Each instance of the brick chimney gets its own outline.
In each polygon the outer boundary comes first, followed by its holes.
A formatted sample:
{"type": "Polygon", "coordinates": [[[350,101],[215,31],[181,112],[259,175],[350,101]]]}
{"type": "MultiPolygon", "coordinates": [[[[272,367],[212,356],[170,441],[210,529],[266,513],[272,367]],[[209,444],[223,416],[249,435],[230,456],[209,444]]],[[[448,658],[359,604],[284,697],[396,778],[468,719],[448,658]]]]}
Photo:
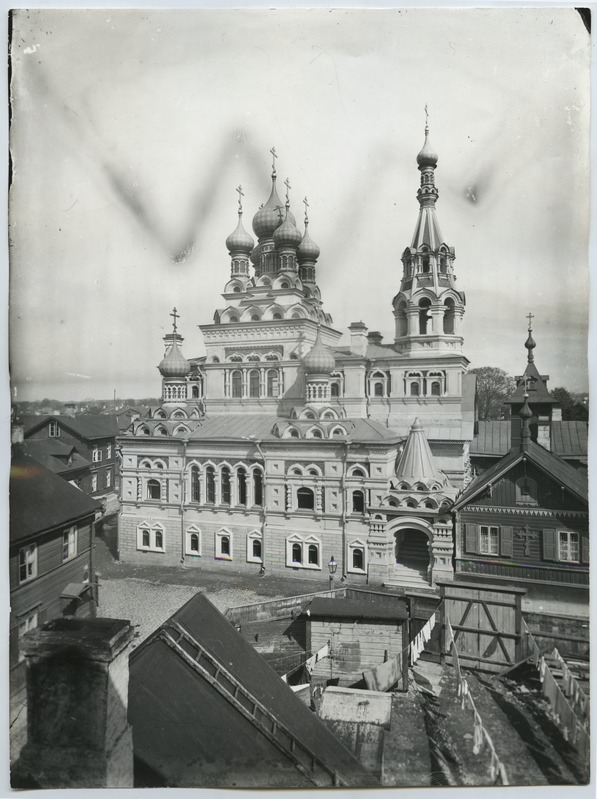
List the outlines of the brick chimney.
{"type": "Polygon", "coordinates": [[[133,637],[133,629],[128,621],[100,618],[92,619],[58,618],[23,636],[23,650],[27,660],[27,727],[28,739],[13,770],[13,787],[52,789],[83,788],[120,788],[133,787],[133,759],[132,730],[127,720],[129,670],[128,665],[128,646],[133,637]]]}
{"type": "Polygon", "coordinates": [[[350,337],[351,335],[350,349],[351,353],[356,355],[365,356],[367,349],[368,342],[367,333],[368,329],[366,325],[362,322],[354,322],[349,325],[350,337]]]}

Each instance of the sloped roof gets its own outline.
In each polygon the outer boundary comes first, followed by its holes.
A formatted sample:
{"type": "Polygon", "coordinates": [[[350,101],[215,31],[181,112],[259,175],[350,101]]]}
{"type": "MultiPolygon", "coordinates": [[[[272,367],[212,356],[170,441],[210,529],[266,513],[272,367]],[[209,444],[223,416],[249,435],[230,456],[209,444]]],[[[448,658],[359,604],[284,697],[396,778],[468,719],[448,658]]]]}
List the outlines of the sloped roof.
{"type": "MultiPolygon", "coordinates": [[[[553,421],[551,426],[552,451],[561,458],[586,458],[588,450],[588,423],[583,421],[553,421]]],[[[504,456],[509,450],[511,442],[510,420],[503,420],[499,421],[478,421],[478,433],[471,442],[470,449],[470,455],[504,456]]]]}
{"type": "Polygon", "coordinates": [[[540,375],[534,363],[529,361],[521,378],[517,378],[517,387],[513,395],[504,401],[504,404],[522,404],[524,400],[524,396],[526,383],[525,378],[530,378],[528,389],[529,396],[528,401],[531,406],[535,403],[558,405],[559,403],[550,394],[547,388],[546,382],[550,377],[546,375],[540,375]]]}
{"type": "Polygon", "coordinates": [[[102,415],[86,414],[73,417],[66,415],[57,415],[35,416],[27,415],[22,417],[25,436],[51,421],[56,421],[60,426],[88,439],[113,437],[117,435],[119,431],[116,415],[102,415]]]}
{"type": "Polygon", "coordinates": [[[568,464],[558,456],[530,440],[527,450],[521,451],[517,449],[511,451],[479,476],[472,482],[454,504],[454,510],[460,509],[487,487],[508,472],[525,457],[541,469],[556,482],[563,486],[582,501],[588,503],[588,483],[585,475],[568,464]]]}
{"type": "Polygon", "coordinates": [[[424,483],[427,487],[436,482],[443,486],[448,483],[447,477],[437,466],[428,444],[424,430],[417,417],[413,423],[396,471],[396,480],[405,480],[411,486],[419,482],[424,483]]]}
{"type": "Polygon", "coordinates": [[[391,620],[397,623],[402,622],[408,619],[408,612],[405,600],[395,600],[391,603],[383,605],[378,602],[365,602],[353,599],[329,597],[315,597],[308,606],[308,610],[311,617],[337,618],[383,620],[391,620]]]}
{"type": "Polygon", "coordinates": [[[98,502],[71,485],[16,447],[12,458],[9,488],[10,492],[10,541],[13,543],[24,540],[34,535],[93,513],[101,507],[98,502]]]}
{"type": "Polygon", "coordinates": [[[436,250],[444,241],[440,230],[436,212],[434,206],[424,206],[420,208],[411,244],[411,248],[418,249],[425,244],[429,246],[431,250],[436,250]]]}
{"type": "Polygon", "coordinates": [[[79,454],[74,447],[54,438],[46,439],[28,439],[21,446],[24,453],[30,456],[54,473],[61,474],[81,470],[90,466],[90,462],[79,454]]]}
{"type": "MultiPolygon", "coordinates": [[[[169,772],[178,774],[175,785],[191,787],[200,784],[207,768],[220,774],[218,785],[222,787],[240,787],[244,784],[234,772],[239,752],[247,760],[247,772],[264,768],[260,755],[266,739],[258,724],[250,720],[203,676],[189,666],[184,657],[163,642],[163,633],[180,626],[256,701],[262,705],[298,742],[314,753],[348,785],[355,787],[376,786],[378,782],[276,673],[203,594],[198,593],[131,654],[129,718],[135,731],[135,756],[166,779],[169,772]],[[228,767],[234,771],[228,778],[226,783],[228,767]]],[[[288,756],[279,750],[266,765],[274,781],[279,772],[277,787],[306,786],[306,780],[298,781],[299,772],[289,766],[288,756]]]]}

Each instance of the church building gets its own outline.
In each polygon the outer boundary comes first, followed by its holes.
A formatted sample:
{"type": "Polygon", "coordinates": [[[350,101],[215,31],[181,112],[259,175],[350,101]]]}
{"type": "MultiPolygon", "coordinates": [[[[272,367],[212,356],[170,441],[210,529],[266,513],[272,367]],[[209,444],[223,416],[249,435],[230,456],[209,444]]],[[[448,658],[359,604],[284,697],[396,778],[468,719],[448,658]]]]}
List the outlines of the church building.
{"type": "Polygon", "coordinates": [[[328,583],[328,564],[351,583],[422,585],[453,577],[453,540],[450,507],[470,472],[468,449],[474,430],[474,375],[468,375],[461,328],[466,298],[456,286],[455,251],[442,237],[437,217],[435,174],[438,161],[425,127],[425,143],[417,158],[420,182],[417,196],[419,207],[413,238],[402,254],[401,279],[392,303],[396,337],[388,344],[360,320],[349,325],[349,346],[340,346],[341,334],[324,306],[317,280],[321,251],[312,239],[305,197],[304,232],[300,232],[290,204],[290,183],[285,181],[285,200],[278,195],[275,148],[269,197],[252,218],[256,242],[243,226],[242,190],[239,186],[238,225],[226,240],[231,269],[213,323],[200,325],[207,354],[186,360],[175,308],[173,330],[164,337],[165,355],[158,368],[162,377],[162,403],[132,424],[119,439],[122,475],[119,547],[121,560],[284,574],[294,572],[328,583]]]}

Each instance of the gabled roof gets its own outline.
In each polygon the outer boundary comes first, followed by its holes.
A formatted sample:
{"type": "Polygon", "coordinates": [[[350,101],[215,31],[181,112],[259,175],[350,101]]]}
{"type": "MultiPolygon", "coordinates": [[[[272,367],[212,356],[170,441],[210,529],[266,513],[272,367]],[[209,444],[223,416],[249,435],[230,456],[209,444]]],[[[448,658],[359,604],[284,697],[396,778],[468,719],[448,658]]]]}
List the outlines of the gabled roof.
{"type": "MultiPolygon", "coordinates": [[[[568,458],[581,459],[586,458],[588,450],[588,423],[583,421],[553,421],[551,425],[552,452],[562,458],[568,458]]],[[[502,420],[498,421],[478,421],[478,433],[470,444],[470,454],[482,456],[502,456],[509,452],[511,440],[510,420],[502,420]]]]}
{"type": "Polygon", "coordinates": [[[243,712],[239,704],[248,709],[256,702],[302,747],[313,753],[347,785],[355,787],[376,786],[377,781],[265,661],[203,594],[198,593],[137,648],[130,656],[129,719],[134,729],[135,756],[163,780],[175,779],[168,784],[183,787],[214,785],[208,773],[210,768],[219,787],[258,786],[250,771],[262,774],[269,769],[270,787],[308,787],[307,769],[301,775],[285,752],[270,747],[269,762],[264,763],[263,752],[270,745],[260,725],[262,713],[251,715],[243,712]],[[170,635],[179,640],[181,628],[184,632],[183,647],[189,657],[164,641],[170,635]],[[209,678],[189,661],[196,660],[199,646],[200,660],[213,678],[209,678]],[[224,676],[218,679],[216,669],[221,669],[224,676]],[[236,683],[240,688],[238,695],[233,689],[236,683]],[[243,766],[247,782],[243,782],[243,766]]]}
{"type": "Polygon", "coordinates": [[[581,472],[569,465],[556,455],[531,440],[526,451],[521,451],[517,449],[511,451],[472,482],[454,504],[453,510],[458,510],[482,492],[490,484],[495,482],[507,473],[524,458],[533,463],[556,482],[563,486],[579,499],[588,504],[588,486],[586,476],[581,472]]]}
{"type": "Polygon", "coordinates": [[[524,374],[517,378],[517,387],[513,395],[504,401],[504,404],[522,404],[524,400],[525,387],[528,379],[528,401],[531,406],[538,403],[555,405],[560,404],[550,394],[547,388],[546,382],[550,377],[547,375],[540,375],[534,363],[535,362],[528,362],[524,374]]]}
{"type": "Polygon", "coordinates": [[[62,427],[86,439],[114,437],[119,433],[117,419],[114,415],[100,415],[86,414],[74,417],[63,415],[55,416],[51,415],[43,416],[23,416],[23,423],[25,436],[52,421],[56,421],[62,427]]]}
{"type": "Polygon", "coordinates": [[[90,467],[90,462],[79,454],[74,446],[65,443],[54,438],[46,439],[28,439],[21,445],[22,451],[56,474],[65,474],[90,467]]]}
{"type": "Polygon", "coordinates": [[[83,493],[24,453],[16,446],[13,454],[10,477],[10,542],[13,543],[27,539],[34,535],[61,525],[71,523],[100,509],[100,503],[83,493]]]}

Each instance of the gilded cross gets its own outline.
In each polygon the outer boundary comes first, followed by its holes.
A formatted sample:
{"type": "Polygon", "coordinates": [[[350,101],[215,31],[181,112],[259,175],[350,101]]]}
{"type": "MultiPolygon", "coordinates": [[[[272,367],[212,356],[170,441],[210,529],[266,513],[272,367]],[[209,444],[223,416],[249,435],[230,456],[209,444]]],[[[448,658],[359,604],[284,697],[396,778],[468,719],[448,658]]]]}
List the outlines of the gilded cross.
{"type": "Polygon", "coordinates": [[[242,197],[244,196],[244,192],[242,191],[242,187],[243,186],[239,185],[236,190],[237,191],[239,196],[238,200],[239,206],[239,212],[242,212],[242,197]]]}
{"type": "Polygon", "coordinates": [[[309,204],[306,195],[303,201],[303,202],[305,206],[305,224],[308,224],[308,210],[309,204]]]}
{"type": "Polygon", "coordinates": [[[530,311],[526,318],[528,319],[529,323],[529,331],[531,330],[532,324],[532,320],[534,317],[534,316],[530,311]]]}
{"type": "Polygon", "coordinates": [[[516,534],[518,539],[524,539],[524,554],[528,557],[530,554],[530,541],[536,539],[538,534],[536,531],[532,531],[528,525],[526,525],[520,530],[516,534]]]}
{"type": "Polygon", "coordinates": [[[428,120],[429,116],[428,112],[428,108],[427,104],[425,104],[425,108],[426,124],[426,128],[428,125],[428,120]]]}
{"type": "Polygon", "coordinates": [[[275,149],[275,145],[270,150],[271,155],[272,153],[272,168],[275,175],[276,167],[276,158],[278,157],[275,149]]]}
{"type": "Polygon", "coordinates": [[[286,198],[287,204],[289,201],[289,191],[291,188],[291,186],[287,177],[285,181],[284,180],[284,184],[286,187],[286,198]]]}
{"type": "Polygon", "coordinates": [[[170,314],[173,318],[173,332],[176,333],[177,331],[177,319],[181,317],[177,314],[177,310],[175,306],[172,313],[170,314]]]}

